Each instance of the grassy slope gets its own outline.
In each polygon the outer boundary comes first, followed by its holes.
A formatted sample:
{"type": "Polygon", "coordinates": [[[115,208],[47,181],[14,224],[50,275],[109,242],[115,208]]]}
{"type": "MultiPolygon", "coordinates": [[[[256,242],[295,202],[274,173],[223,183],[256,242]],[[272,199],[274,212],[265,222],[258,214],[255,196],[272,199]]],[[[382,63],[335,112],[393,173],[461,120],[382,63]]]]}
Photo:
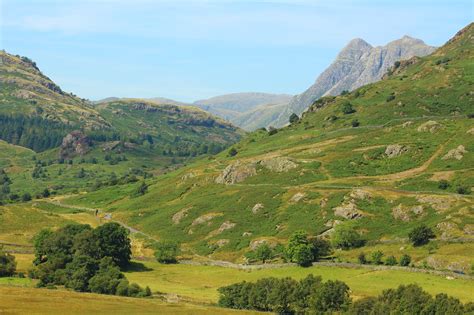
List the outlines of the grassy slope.
{"type": "MultiPolygon", "coordinates": [[[[474,143],[471,133],[473,122],[465,116],[472,112],[473,96],[470,88],[474,82],[473,42],[474,26],[470,25],[462,33],[433,54],[377,83],[366,86],[348,95],[322,101],[329,103],[321,108],[312,107],[301,121],[270,136],[262,130],[251,134],[234,146],[239,153],[234,158],[222,153],[212,160],[201,160],[189,166],[159,177],[146,195],[139,198],[117,198],[117,189],[108,189],[71,198],[65,202],[101,207],[153,236],[181,241],[192,252],[224,259],[240,259],[251,242],[262,238],[284,242],[295,229],[304,229],[313,234],[318,234],[328,229],[326,223],[335,219],[353,225],[370,240],[389,240],[402,243],[409,230],[422,222],[434,227],[439,238],[460,238],[473,240],[469,230],[474,225],[473,202],[471,195],[456,195],[456,187],[463,186],[470,190],[474,184],[474,143]],[[257,166],[257,174],[238,184],[230,185],[215,184],[215,180],[226,166],[237,163],[244,164],[278,157],[288,158],[296,162],[298,167],[287,172],[274,172],[257,166]],[[347,220],[334,214],[334,208],[351,200],[365,216],[358,220],[347,220]],[[411,213],[408,222],[393,218],[391,210],[400,204],[404,207],[423,206],[423,212],[420,216],[411,213]],[[407,146],[409,151],[395,158],[389,158],[383,153],[389,144],[399,144],[407,146]],[[443,158],[449,151],[463,145],[467,151],[460,160],[443,158]],[[342,113],[341,107],[348,100],[357,111],[349,116],[342,113]],[[420,130],[427,121],[435,121],[440,128],[432,132],[420,130]],[[194,220],[206,214],[214,214],[214,218],[204,224],[193,224],[194,220]],[[359,187],[370,196],[366,198],[350,197],[355,187],[359,187]],[[438,189],[438,180],[447,178],[451,186],[446,190],[438,189]],[[218,233],[218,229],[226,220],[235,223],[234,227],[218,233]],[[251,210],[256,203],[264,204],[264,209],[254,215],[251,210]],[[186,214],[178,223],[172,221],[173,215],[181,211],[186,214]],[[360,120],[360,128],[350,128],[350,122],[355,119],[360,120]],[[290,200],[299,192],[305,195],[298,203],[290,200]],[[337,120],[329,122],[329,116],[338,116],[337,120]],[[218,243],[228,242],[219,248],[218,243]],[[395,99],[387,99],[393,93],[395,99]],[[253,234],[244,236],[245,231],[253,234]]],[[[474,257],[468,252],[461,253],[453,262],[459,266],[450,266],[449,255],[443,257],[448,260],[442,267],[469,269],[474,257]]],[[[409,246],[403,245],[406,252],[417,253],[409,246]]],[[[425,252],[419,260],[429,258],[431,253],[425,252]]],[[[342,259],[348,255],[340,253],[342,259]]]]}
{"type": "MultiPolygon", "coordinates": [[[[381,294],[383,290],[396,287],[402,284],[417,283],[432,295],[443,292],[456,297],[465,302],[472,301],[470,290],[474,280],[464,279],[449,279],[441,276],[396,270],[374,270],[337,267],[314,266],[309,268],[293,267],[286,267],[270,269],[250,270],[242,270],[213,266],[186,265],[182,264],[172,265],[164,265],[154,262],[137,262],[137,267],[143,263],[142,267],[126,272],[126,278],[143,286],[148,286],[155,292],[172,295],[178,295],[182,300],[200,304],[216,303],[218,298],[217,288],[241,281],[249,281],[253,282],[265,277],[291,277],[299,280],[309,274],[322,277],[324,281],[337,279],[346,282],[351,289],[351,294],[354,299],[381,294]]],[[[2,278],[0,282],[0,291],[1,285],[31,287],[33,284],[30,279],[2,278]]],[[[16,254],[21,268],[29,268],[34,255],[28,254],[16,254]]]]}

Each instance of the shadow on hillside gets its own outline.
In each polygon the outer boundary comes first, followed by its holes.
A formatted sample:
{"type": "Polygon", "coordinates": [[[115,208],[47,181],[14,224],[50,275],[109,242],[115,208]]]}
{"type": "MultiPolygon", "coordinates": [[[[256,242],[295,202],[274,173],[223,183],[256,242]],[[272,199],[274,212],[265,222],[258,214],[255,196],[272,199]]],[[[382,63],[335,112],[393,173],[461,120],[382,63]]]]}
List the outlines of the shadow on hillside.
{"type": "Polygon", "coordinates": [[[142,263],[138,262],[134,262],[132,261],[129,266],[124,269],[124,271],[131,272],[142,272],[151,271],[154,270],[146,266],[142,263]]]}

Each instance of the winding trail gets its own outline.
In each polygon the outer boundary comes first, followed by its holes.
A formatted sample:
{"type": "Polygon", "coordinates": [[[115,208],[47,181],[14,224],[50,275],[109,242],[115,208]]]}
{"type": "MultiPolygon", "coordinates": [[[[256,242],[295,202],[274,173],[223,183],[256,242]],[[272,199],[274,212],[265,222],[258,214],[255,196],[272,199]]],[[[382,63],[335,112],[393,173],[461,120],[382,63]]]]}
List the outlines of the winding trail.
{"type": "MultiPolygon", "coordinates": [[[[105,212],[98,208],[91,208],[87,207],[70,205],[61,203],[57,200],[43,200],[39,202],[45,202],[57,206],[64,208],[79,210],[91,212],[95,213],[97,210],[99,214],[104,214],[103,218],[107,221],[115,222],[127,229],[133,234],[139,234],[143,236],[156,242],[159,240],[152,236],[133,227],[119,220],[112,219],[112,214],[105,212]]],[[[101,220],[101,217],[97,217],[98,220],[101,220]]]]}

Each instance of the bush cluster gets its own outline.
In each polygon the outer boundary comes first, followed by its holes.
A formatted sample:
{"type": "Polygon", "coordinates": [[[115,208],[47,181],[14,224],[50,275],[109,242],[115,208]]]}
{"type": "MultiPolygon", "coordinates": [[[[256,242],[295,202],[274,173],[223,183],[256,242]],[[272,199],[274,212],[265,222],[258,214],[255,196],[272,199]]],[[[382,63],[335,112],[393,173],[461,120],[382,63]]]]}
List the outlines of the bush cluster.
{"type": "Polygon", "coordinates": [[[289,278],[278,279],[274,278],[263,278],[254,283],[242,282],[219,288],[218,290],[220,294],[219,305],[223,307],[238,309],[248,309],[260,311],[269,311],[281,314],[333,314],[331,313],[356,315],[377,314],[411,314],[415,315],[442,314],[458,315],[471,313],[474,309],[474,303],[463,304],[457,299],[440,293],[434,298],[416,284],[402,285],[395,289],[389,289],[382,292],[379,296],[364,298],[352,303],[349,293],[351,289],[342,281],[328,281],[323,283],[320,277],[309,276],[299,281],[289,278]]]}
{"type": "Polygon", "coordinates": [[[177,263],[177,257],[180,252],[180,247],[178,243],[172,241],[168,241],[164,240],[166,241],[161,241],[156,244],[155,249],[155,258],[156,258],[158,262],[165,264],[170,264],[177,263]]]}
{"type": "Polygon", "coordinates": [[[0,246],[0,277],[5,277],[12,276],[15,274],[16,268],[16,264],[15,257],[12,255],[3,251],[3,250],[0,246]]]}
{"type": "Polygon", "coordinates": [[[300,230],[296,232],[290,236],[288,244],[285,250],[285,260],[296,263],[301,266],[305,267],[311,265],[312,261],[316,261],[320,258],[328,255],[331,251],[331,247],[330,243],[326,240],[321,238],[314,238],[310,239],[305,231],[300,230]]]}
{"type": "Polygon", "coordinates": [[[43,230],[34,238],[35,258],[34,263],[35,267],[30,274],[40,280],[37,286],[46,286],[63,285],[76,291],[139,297],[151,295],[150,290],[141,288],[135,284],[130,284],[119,268],[129,267],[131,255],[131,246],[128,231],[117,223],[106,223],[93,230],[89,225],[70,224],[54,232],[49,230],[43,230]]]}
{"type": "Polygon", "coordinates": [[[439,294],[434,298],[420,287],[414,284],[402,285],[395,289],[390,289],[386,290],[380,295],[376,297],[370,297],[361,299],[353,303],[349,308],[347,314],[355,315],[370,314],[411,314],[415,315],[442,314],[459,315],[464,314],[468,314],[474,310],[474,303],[469,303],[464,305],[456,298],[450,297],[443,293],[439,294]]]}
{"type": "Polygon", "coordinates": [[[335,312],[346,310],[351,301],[349,295],[349,288],[344,282],[338,281],[328,281],[323,283],[320,277],[315,277],[309,274],[307,277],[299,281],[289,278],[277,279],[279,278],[263,278],[254,283],[246,282],[242,282],[219,288],[218,290],[220,294],[219,305],[223,307],[238,309],[249,309],[263,311],[275,312],[281,314],[304,314],[309,313],[313,310],[318,310],[321,312],[335,312]]]}
{"type": "Polygon", "coordinates": [[[343,225],[340,225],[336,227],[331,239],[332,245],[336,248],[338,248],[346,250],[352,248],[356,248],[361,247],[365,245],[366,241],[360,234],[351,227],[343,225]]]}
{"type": "Polygon", "coordinates": [[[367,259],[366,254],[363,252],[359,253],[358,258],[358,262],[361,264],[371,264],[380,265],[384,264],[390,266],[394,266],[398,264],[401,266],[409,266],[411,262],[411,258],[409,255],[405,254],[401,256],[399,260],[394,256],[393,255],[389,256],[384,260],[383,258],[385,254],[381,251],[376,251],[371,254],[371,255],[370,259],[367,259]]]}

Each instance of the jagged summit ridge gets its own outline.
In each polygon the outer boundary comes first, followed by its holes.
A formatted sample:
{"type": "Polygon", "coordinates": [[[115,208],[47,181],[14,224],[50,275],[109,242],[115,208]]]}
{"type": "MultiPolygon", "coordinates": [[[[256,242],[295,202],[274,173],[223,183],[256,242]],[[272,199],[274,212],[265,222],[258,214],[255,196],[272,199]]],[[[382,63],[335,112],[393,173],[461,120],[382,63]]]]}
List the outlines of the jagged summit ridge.
{"type": "Polygon", "coordinates": [[[425,44],[422,40],[405,35],[401,38],[390,42],[384,46],[378,46],[374,47],[362,39],[358,38],[352,40],[343,48],[334,61],[316,80],[314,84],[301,94],[295,96],[284,110],[283,110],[272,124],[279,127],[285,125],[288,121],[289,116],[293,113],[301,114],[310,105],[321,96],[332,95],[337,95],[346,90],[350,91],[367,84],[375,82],[381,79],[391,66],[397,61],[410,58],[414,56],[425,56],[433,52],[436,48],[425,44]]]}

